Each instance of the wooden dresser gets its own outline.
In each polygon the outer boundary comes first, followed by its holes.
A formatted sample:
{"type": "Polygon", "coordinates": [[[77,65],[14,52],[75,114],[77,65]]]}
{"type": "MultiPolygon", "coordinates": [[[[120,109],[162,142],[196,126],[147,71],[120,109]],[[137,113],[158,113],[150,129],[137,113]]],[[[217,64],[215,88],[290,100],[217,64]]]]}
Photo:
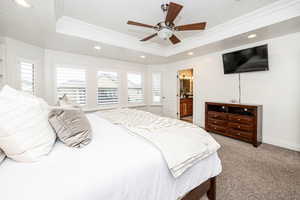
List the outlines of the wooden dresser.
{"type": "Polygon", "coordinates": [[[256,147],[260,145],[262,140],[262,105],[253,105],[235,104],[221,103],[209,102],[205,102],[205,128],[207,131],[227,136],[247,142],[251,143],[256,147]]]}
{"type": "Polygon", "coordinates": [[[184,99],[180,99],[180,117],[184,117],[193,115],[193,98],[182,98],[184,99]]]}

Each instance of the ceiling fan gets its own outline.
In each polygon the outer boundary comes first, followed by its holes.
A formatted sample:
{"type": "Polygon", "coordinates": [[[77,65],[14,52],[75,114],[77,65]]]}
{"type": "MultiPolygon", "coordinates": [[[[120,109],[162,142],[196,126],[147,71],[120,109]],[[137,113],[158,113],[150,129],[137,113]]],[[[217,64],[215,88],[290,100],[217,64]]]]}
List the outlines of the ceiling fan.
{"type": "Polygon", "coordinates": [[[165,21],[160,22],[156,25],[154,26],[141,23],[132,21],[128,21],[127,24],[132,25],[145,27],[154,29],[157,32],[139,41],[147,41],[157,36],[163,39],[168,39],[174,44],[181,42],[175,35],[174,32],[179,31],[201,30],[204,30],[206,26],[206,22],[175,26],[174,21],[180,12],[183,7],[182,5],[177,4],[173,2],[168,3],[170,4],[163,4],[162,3],[161,8],[166,15],[165,21]]]}

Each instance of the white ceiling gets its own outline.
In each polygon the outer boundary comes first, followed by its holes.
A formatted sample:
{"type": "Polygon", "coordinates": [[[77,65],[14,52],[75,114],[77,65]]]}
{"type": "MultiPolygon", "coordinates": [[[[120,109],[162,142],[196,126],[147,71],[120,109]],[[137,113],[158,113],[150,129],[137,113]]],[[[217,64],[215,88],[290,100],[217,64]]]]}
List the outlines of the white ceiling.
{"type": "MultiPolygon", "coordinates": [[[[208,30],[202,33],[197,31],[193,33],[186,32],[179,36],[183,41],[181,45],[172,46],[167,42],[158,44],[153,41],[144,44],[137,41],[152,31],[137,27],[126,25],[127,20],[134,20],[150,24],[154,24],[163,19],[164,17],[160,7],[162,0],[122,0],[116,1],[110,0],[49,0],[45,1],[39,0],[26,0],[34,6],[30,9],[25,9],[16,5],[10,0],[0,0],[0,34],[20,40],[28,43],[46,48],[71,52],[81,54],[95,56],[100,56],[122,60],[147,64],[164,63],[187,58],[186,52],[192,50],[195,52],[195,56],[240,45],[251,42],[271,38],[290,33],[299,31],[300,18],[291,17],[300,15],[299,5],[289,5],[286,14],[273,16],[267,13],[273,20],[265,20],[266,23],[259,26],[252,26],[252,30],[243,28],[244,32],[233,31],[225,37],[212,40],[206,36],[213,31],[219,30],[218,28],[223,28],[221,32],[226,32],[223,25],[232,21],[238,22],[236,17],[242,18],[247,13],[255,13],[256,18],[262,6],[271,6],[275,0],[221,0],[199,1],[186,0],[174,1],[185,5],[176,23],[181,24],[208,21],[208,30]],[[82,37],[69,29],[67,35],[56,32],[57,27],[57,19],[64,19],[60,16],[66,16],[75,20],[80,20],[85,23],[98,28],[97,31],[103,30],[112,32],[110,40],[116,42],[122,42],[127,45],[115,45],[116,43],[90,37],[82,37]],[[255,31],[258,35],[257,39],[251,40],[245,39],[249,31],[255,31]],[[97,44],[101,46],[103,50],[95,51],[92,47],[97,44]],[[210,43],[198,43],[202,40],[206,41],[210,40],[210,43]],[[130,38],[126,41],[119,41],[123,38],[130,38]],[[142,55],[146,55],[146,59],[139,58],[142,55]],[[119,33],[121,37],[114,37],[119,33]]],[[[294,0],[281,0],[283,5],[288,5],[289,2],[297,2],[294,0]]],[[[274,10],[279,10],[276,6],[274,10]]]]}
{"type": "MultiPolygon", "coordinates": [[[[64,15],[101,27],[110,29],[142,39],[150,34],[154,33],[154,30],[132,26],[126,24],[128,20],[132,20],[151,25],[155,25],[159,22],[163,21],[165,17],[160,7],[164,3],[168,1],[160,0],[126,0],[128,1],[120,0],[119,1],[113,0],[91,0],[87,1],[79,0],[64,0],[64,15]]],[[[177,0],[172,1],[184,5],[184,7],[175,21],[175,24],[180,25],[206,21],[208,29],[232,19],[250,12],[271,3],[272,3],[278,0],[211,0],[207,1],[177,0]]],[[[188,37],[195,36],[202,31],[187,31],[185,32],[176,33],[179,38],[183,39],[188,37]]],[[[162,40],[156,37],[151,41],[164,45],[172,45],[169,41],[162,40]]]]}

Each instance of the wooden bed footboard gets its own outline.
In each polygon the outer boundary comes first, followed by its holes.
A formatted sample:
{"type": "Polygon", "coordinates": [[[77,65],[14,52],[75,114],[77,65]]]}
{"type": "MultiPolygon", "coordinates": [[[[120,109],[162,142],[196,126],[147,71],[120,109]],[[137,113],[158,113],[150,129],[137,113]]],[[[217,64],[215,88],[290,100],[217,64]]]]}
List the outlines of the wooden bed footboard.
{"type": "Polygon", "coordinates": [[[200,185],[188,193],[182,200],[198,200],[206,194],[209,200],[216,200],[216,177],[213,177],[204,182],[200,185]]]}

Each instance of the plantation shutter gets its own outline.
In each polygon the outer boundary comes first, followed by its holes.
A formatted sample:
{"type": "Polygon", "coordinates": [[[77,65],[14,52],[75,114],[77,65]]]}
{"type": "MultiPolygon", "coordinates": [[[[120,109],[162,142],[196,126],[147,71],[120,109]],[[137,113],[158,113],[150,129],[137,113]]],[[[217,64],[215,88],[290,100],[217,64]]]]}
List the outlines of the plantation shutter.
{"type": "Polygon", "coordinates": [[[128,102],[131,103],[140,103],[144,102],[144,96],[142,82],[142,74],[138,73],[129,73],[127,74],[128,82],[128,102]]]}
{"type": "Polygon", "coordinates": [[[35,77],[34,68],[34,64],[26,62],[20,62],[21,81],[21,90],[28,93],[33,94],[34,94],[35,84],[35,77]]]}
{"type": "Polygon", "coordinates": [[[85,105],[86,103],[86,95],[87,97],[86,88],[86,73],[84,69],[66,68],[61,67],[57,68],[57,93],[58,97],[62,97],[65,93],[69,99],[74,102],[81,105],[85,105]]]}
{"type": "Polygon", "coordinates": [[[99,105],[103,105],[118,104],[119,102],[119,77],[117,72],[110,72],[98,71],[97,76],[97,104],[99,105]]]}
{"type": "Polygon", "coordinates": [[[157,72],[158,73],[152,73],[152,103],[157,104],[161,103],[161,73],[157,72]]]}

